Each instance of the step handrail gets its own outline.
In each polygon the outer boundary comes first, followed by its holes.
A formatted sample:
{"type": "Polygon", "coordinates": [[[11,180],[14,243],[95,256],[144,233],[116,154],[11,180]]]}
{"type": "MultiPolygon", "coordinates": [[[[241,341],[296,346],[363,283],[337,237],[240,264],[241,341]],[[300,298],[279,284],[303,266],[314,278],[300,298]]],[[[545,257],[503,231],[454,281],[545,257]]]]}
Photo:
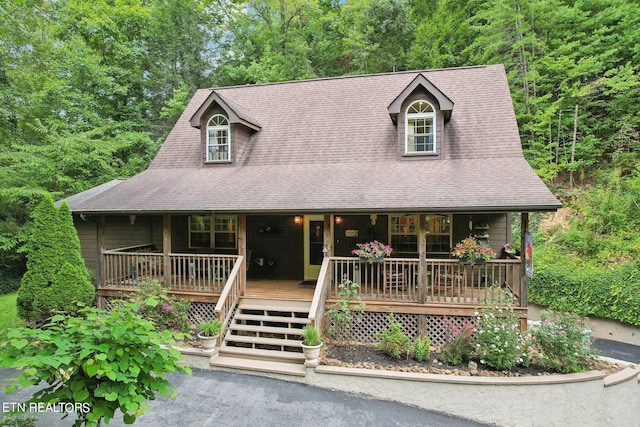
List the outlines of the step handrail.
{"type": "Polygon", "coordinates": [[[309,315],[308,317],[312,326],[319,327],[319,321],[320,323],[324,314],[325,305],[330,283],[330,276],[329,272],[330,268],[330,257],[324,257],[322,265],[318,277],[311,305],[309,311],[309,315]]]}
{"type": "Polygon", "coordinates": [[[232,315],[242,293],[244,288],[243,279],[244,275],[239,273],[244,272],[245,259],[243,255],[238,257],[230,273],[214,309],[215,318],[219,319],[223,326],[222,330],[226,331],[232,319],[232,315]]]}

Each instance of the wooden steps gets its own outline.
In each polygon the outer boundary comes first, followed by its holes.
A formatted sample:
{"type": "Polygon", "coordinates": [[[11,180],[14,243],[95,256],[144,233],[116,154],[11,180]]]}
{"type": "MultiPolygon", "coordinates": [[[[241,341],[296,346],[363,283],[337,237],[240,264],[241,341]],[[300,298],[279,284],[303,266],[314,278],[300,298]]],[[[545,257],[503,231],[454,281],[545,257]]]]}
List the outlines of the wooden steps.
{"type": "Polygon", "coordinates": [[[304,358],[302,353],[300,332],[309,322],[308,318],[310,302],[294,300],[243,298],[225,335],[219,353],[211,359],[211,365],[220,367],[271,372],[292,375],[305,375],[304,358]]]}

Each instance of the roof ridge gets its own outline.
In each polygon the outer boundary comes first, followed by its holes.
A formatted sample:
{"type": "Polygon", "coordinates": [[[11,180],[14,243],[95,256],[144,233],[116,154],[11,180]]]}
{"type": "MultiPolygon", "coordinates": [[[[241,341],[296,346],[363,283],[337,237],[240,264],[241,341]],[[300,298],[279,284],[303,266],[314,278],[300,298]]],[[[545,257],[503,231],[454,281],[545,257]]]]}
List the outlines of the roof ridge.
{"type": "Polygon", "coordinates": [[[358,78],[378,77],[383,76],[410,74],[416,74],[463,70],[485,68],[499,64],[488,64],[486,65],[478,65],[458,67],[449,67],[434,69],[412,70],[408,70],[393,72],[389,72],[369,74],[346,75],[338,76],[320,77],[297,80],[290,80],[278,82],[252,83],[242,85],[222,86],[198,89],[212,91],[251,87],[259,87],[310,82],[323,81],[338,80],[358,78]]]}

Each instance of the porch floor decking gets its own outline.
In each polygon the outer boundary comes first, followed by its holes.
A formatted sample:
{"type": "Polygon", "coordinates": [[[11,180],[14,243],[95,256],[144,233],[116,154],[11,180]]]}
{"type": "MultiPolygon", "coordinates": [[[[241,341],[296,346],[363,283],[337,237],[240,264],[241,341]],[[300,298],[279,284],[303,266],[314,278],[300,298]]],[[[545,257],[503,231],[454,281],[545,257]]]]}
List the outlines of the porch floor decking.
{"type": "Polygon", "coordinates": [[[273,299],[301,300],[310,302],[313,298],[315,287],[313,286],[301,285],[302,280],[277,280],[248,280],[246,286],[246,291],[245,296],[254,298],[273,299]]]}

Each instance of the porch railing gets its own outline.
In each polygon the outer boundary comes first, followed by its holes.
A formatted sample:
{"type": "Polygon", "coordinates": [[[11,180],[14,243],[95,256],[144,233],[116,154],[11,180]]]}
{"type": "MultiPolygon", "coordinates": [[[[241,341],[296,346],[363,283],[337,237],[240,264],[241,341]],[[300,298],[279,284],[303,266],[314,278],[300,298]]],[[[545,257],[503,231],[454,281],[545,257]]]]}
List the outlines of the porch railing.
{"type": "Polygon", "coordinates": [[[166,262],[164,254],[157,252],[141,251],[137,247],[132,250],[115,249],[103,252],[103,282],[100,287],[135,288],[144,280],[156,280],[167,284],[172,291],[192,291],[221,293],[238,258],[236,255],[202,254],[169,254],[166,262]]]}
{"type": "Polygon", "coordinates": [[[416,303],[439,302],[462,303],[481,303],[485,301],[488,288],[494,285],[508,289],[517,300],[521,294],[520,283],[520,260],[490,260],[482,265],[461,265],[458,260],[442,259],[426,259],[423,277],[420,281],[418,259],[389,258],[379,263],[363,263],[358,258],[348,257],[331,257],[329,269],[330,279],[329,297],[338,298],[339,286],[342,280],[347,279],[360,284],[360,295],[362,299],[375,300],[402,301],[416,303]]]}
{"type": "Polygon", "coordinates": [[[325,309],[325,305],[330,288],[331,282],[330,268],[331,262],[331,258],[326,257],[323,261],[318,278],[308,317],[312,326],[316,327],[320,327],[319,323],[323,317],[325,309]]]}
{"type": "Polygon", "coordinates": [[[226,331],[232,320],[235,309],[238,304],[240,296],[244,295],[245,287],[245,258],[239,255],[236,262],[230,272],[227,280],[215,308],[215,316],[223,323],[223,331],[226,331]]]}

